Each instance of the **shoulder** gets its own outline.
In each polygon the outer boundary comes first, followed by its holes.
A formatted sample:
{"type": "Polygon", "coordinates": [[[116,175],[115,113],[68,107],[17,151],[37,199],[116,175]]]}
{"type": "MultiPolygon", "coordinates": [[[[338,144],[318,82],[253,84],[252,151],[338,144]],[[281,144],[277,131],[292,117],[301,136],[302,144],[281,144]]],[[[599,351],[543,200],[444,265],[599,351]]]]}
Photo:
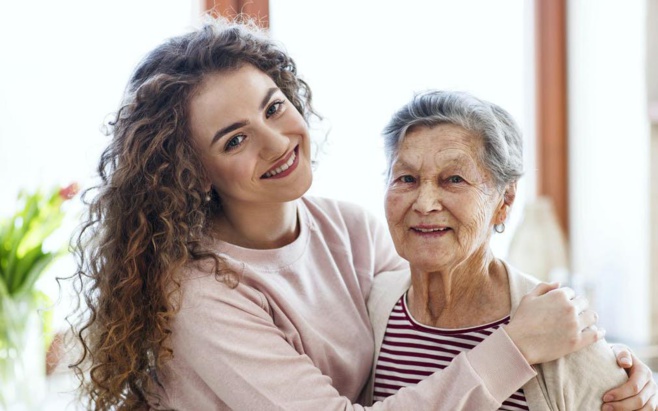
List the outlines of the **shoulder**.
{"type": "Polygon", "coordinates": [[[540,280],[528,274],[521,271],[504,260],[501,260],[507,271],[508,277],[512,309],[514,310],[520,302],[521,298],[533,289],[536,285],[540,283],[540,280]]]}
{"type": "Polygon", "coordinates": [[[359,239],[380,237],[387,234],[387,229],[383,220],[378,218],[371,212],[362,206],[348,201],[331,199],[323,197],[308,196],[302,198],[302,204],[307,209],[311,219],[323,232],[333,231],[340,232],[359,239]]]}
{"type": "Polygon", "coordinates": [[[355,203],[343,200],[339,200],[316,196],[306,196],[301,199],[303,203],[312,215],[322,214],[335,219],[350,220],[358,220],[363,221],[364,217],[369,220],[376,218],[366,208],[355,203]]]}
{"type": "Polygon", "coordinates": [[[535,366],[538,372],[537,380],[549,404],[558,409],[576,409],[580,410],[601,409],[603,394],[608,390],[624,383],[627,379],[625,371],[616,364],[616,360],[611,348],[605,340],[601,340],[585,348],[554,361],[541,364],[535,366]]]}
{"type": "Polygon", "coordinates": [[[375,276],[368,300],[368,308],[372,319],[377,316],[385,314],[386,318],[397,301],[409,288],[411,284],[411,278],[409,270],[407,268],[394,271],[383,272],[375,276]]]}
{"type": "Polygon", "coordinates": [[[233,267],[226,266],[226,270],[232,270],[232,276],[225,279],[220,276],[215,275],[212,263],[205,260],[192,263],[183,269],[180,279],[180,286],[178,298],[180,308],[177,317],[182,318],[195,315],[199,311],[205,311],[212,307],[229,306],[238,311],[249,312],[266,312],[270,310],[267,300],[261,291],[255,288],[233,267]]]}

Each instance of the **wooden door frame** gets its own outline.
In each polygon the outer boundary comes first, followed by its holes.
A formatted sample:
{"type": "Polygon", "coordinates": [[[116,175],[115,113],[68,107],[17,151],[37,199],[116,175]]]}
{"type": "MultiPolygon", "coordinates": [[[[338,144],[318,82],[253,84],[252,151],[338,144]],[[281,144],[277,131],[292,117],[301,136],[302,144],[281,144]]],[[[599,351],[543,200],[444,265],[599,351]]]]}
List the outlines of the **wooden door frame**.
{"type": "Polygon", "coordinates": [[[567,45],[567,29],[566,0],[534,0],[535,24],[536,100],[536,137],[538,177],[537,185],[538,195],[549,197],[553,202],[559,222],[565,234],[569,238],[569,183],[568,110],[567,45]]]}
{"type": "Polygon", "coordinates": [[[213,15],[221,15],[229,18],[233,18],[239,15],[244,15],[253,19],[263,28],[269,28],[269,0],[202,0],[203,11],[208,12],[213,15]]]}

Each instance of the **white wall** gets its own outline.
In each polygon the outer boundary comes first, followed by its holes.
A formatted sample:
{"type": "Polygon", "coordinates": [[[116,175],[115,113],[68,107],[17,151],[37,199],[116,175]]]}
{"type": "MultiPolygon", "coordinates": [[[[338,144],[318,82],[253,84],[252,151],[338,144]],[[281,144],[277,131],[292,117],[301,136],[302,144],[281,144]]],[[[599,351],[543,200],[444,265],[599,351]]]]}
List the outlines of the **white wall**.
{"type": "MultiPolygon", "coordinates": [[[[99,157],[108,140],[100,131],[106,117],[117,109],[125,85],[134,67],[143,55],[166,38],[186,30],[196,23],[199,13],[199,2],[195,0],[123,0],[103,1],[66,0],[60,1],[37,0],[33,1],[0,1],[0,217],[14,212],[16,195],[21,188],[33,189],[38,186],[49,186],[77,181],[84,187],[91,184],[99,157]]],[[[58,261],[40,282],[41,287],[54,298],[59,294],[54,276],[71,274],[75,268],[71,258],[58,261]]],[[[77,222],[70,217],[60,233],[72,230],[77,222]]],[[[60,322],[66,310],[55,311],[55,316],[60,322]]],[[[72,218],[79,208],[71,210],[72,218]]]]}
{"type": "Polygon", "coordinates": [[[645,25],[646,2],[642,0],[621,3],[615,0],[603,0],[595,2],[573,0],[568,2],[569,62],[570,181],[572,253],[572,261],[575,272],[583,276],[595,291],[595,303],[609,337],[637,344],[648,343],[649,327],[649,128],[646,105],[645,50],[646,46],[645,25]]]}
{"type": "MultiPolygon", "coordinates": [[[[315,106],[326,119],[325,128],[331,129],[316,171],[312,193],[356,202],[367,207],[383,219],[384,164],[380,133],[390,116],[416,92],[429,88],[439,88],[465,90],[496,103],[510,111],[520,124],[530,142],[534,138],[532,117],[532,65],[532,26],[526,8],[530,2],[513,1],[495,2],[488,0],[410,0],[402,2],[336,0],[329,2],[313,2],[302,0],[270,0],[271,34],[285,45],[297,63],[299,71],[313,88],[315,106]]],[[[512,215],[512,222],[504,236],[494,236],[494,252],[504,257],[511,233],[522,212],[524,198],[534,195],[534,156],[527,156],[526,163],[528,173],[522,181],[516,208],[512,215]]],[[[531,154],[534,145],[529,144],[531,154]]]]}
{"type": "Polygon", "coordinates": [[[189,27],[198,10],[196,1],[156,0],[93,2],[78,0],[51,1],[38,0],[29,2],[4,1],[0,3],[0,178],[3,182],[0,188],[0,214],[12,209],[12,202],[19,187],[58,183],[65,184],[73,180],[86,183],[95,169],[99,153],[107,141],[99,130],[106,116],[116,110],[124,87],[133,68],[143,54],[164,39],[189,27]]]}

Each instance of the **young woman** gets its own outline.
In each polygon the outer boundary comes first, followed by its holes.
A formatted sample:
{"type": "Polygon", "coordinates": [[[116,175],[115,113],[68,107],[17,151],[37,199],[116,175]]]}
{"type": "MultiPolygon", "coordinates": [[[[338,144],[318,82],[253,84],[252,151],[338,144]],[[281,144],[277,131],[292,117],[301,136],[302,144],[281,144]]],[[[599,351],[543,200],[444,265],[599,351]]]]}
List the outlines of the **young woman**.
{"type": "MultiPolygon", "coordinates": [[[[82,393],[91,409],[360,409],[358,402],[373,364],[374,343],[366,306],[373,277],[382,272],[409,269],[397,255],[384,225],[363,210],[347,203],[304,196],[312,181],[310,139],[306,121],[313,114],[310,89],[298,75],[293,61],[279,45],[249,25],[214,21],[184,36],[173,38],[149,53],[134,72],[113,125],[112,141],[101,157],[99,169],[101,180],[89,205],[89,215],[78,238],[80,292],[84,300],[79,336],[84,354],[75,367],[83,381],[82,393]]],[[[464,405],[490,395],[487,383],[495,377],[516,389],[533,373],[528,363],[552,360],[595,342],[603,334],[592,327],[596,319],[580,298],[553,305],[548,295],[557,286],[543,285],[534,290],[511,321],[509,333],[502,332],[492,346],[516,364],[516,368],[484,369],[477,361],[449,368],[426,379],[429,388],[394,396],[375,407],[386,409],[427,409],[438,403],[455,378],[470,379],[474,388],[463,391],[464,405]],[[564,313],[568,309],[585,313],[565,327],[564,313]]],[[[634,398],[640,391],[628,384],[619,388],[634,398]]],[[[648,381],[651,375],[636,367],[638,381],[648,381]]]]}

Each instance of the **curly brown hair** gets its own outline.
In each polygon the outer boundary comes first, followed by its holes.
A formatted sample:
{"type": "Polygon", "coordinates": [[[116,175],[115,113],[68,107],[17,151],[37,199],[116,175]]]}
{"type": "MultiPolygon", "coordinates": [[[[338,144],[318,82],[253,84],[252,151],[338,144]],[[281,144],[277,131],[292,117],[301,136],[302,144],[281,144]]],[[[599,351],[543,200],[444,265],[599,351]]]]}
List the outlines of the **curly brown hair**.
{"type": "Polygon", "coordinates": [[[137,67],[127,87],[121,107],[109,124],[112,140],[101,156],[98,168],[101,183],[84,193],[89,211],[74,240],[74,247],[78,268],[73,280],[80,299],[73,327],[75,335],[81,346],[81,355],[72,367],[80,380],[80,396],[90,409],[147,409],[153,402],[152,384],[157,381],[154,371],[174,353],[168,342],[171,331],[169,322],[176,311],[180,288],[180,272],[185,265],[202,260],[212,260],[217,279],[234,286],[238,280],[227,272],[222,259],[206,246],[209,234],[206,229],[209,215],[220,210],[216,193],[208,203],[202,182],[208,180],[190,136],[188,106],[191,95],[209,74],[237,69],[248,63],[268,74],[307,121],[313,113],[310,88],[297,74],[295,64],[286,51],[251,21],[243,20],[230,22],[222,18],[206,21],[200,29],[168,40],[148,54],[137,67]]]}

